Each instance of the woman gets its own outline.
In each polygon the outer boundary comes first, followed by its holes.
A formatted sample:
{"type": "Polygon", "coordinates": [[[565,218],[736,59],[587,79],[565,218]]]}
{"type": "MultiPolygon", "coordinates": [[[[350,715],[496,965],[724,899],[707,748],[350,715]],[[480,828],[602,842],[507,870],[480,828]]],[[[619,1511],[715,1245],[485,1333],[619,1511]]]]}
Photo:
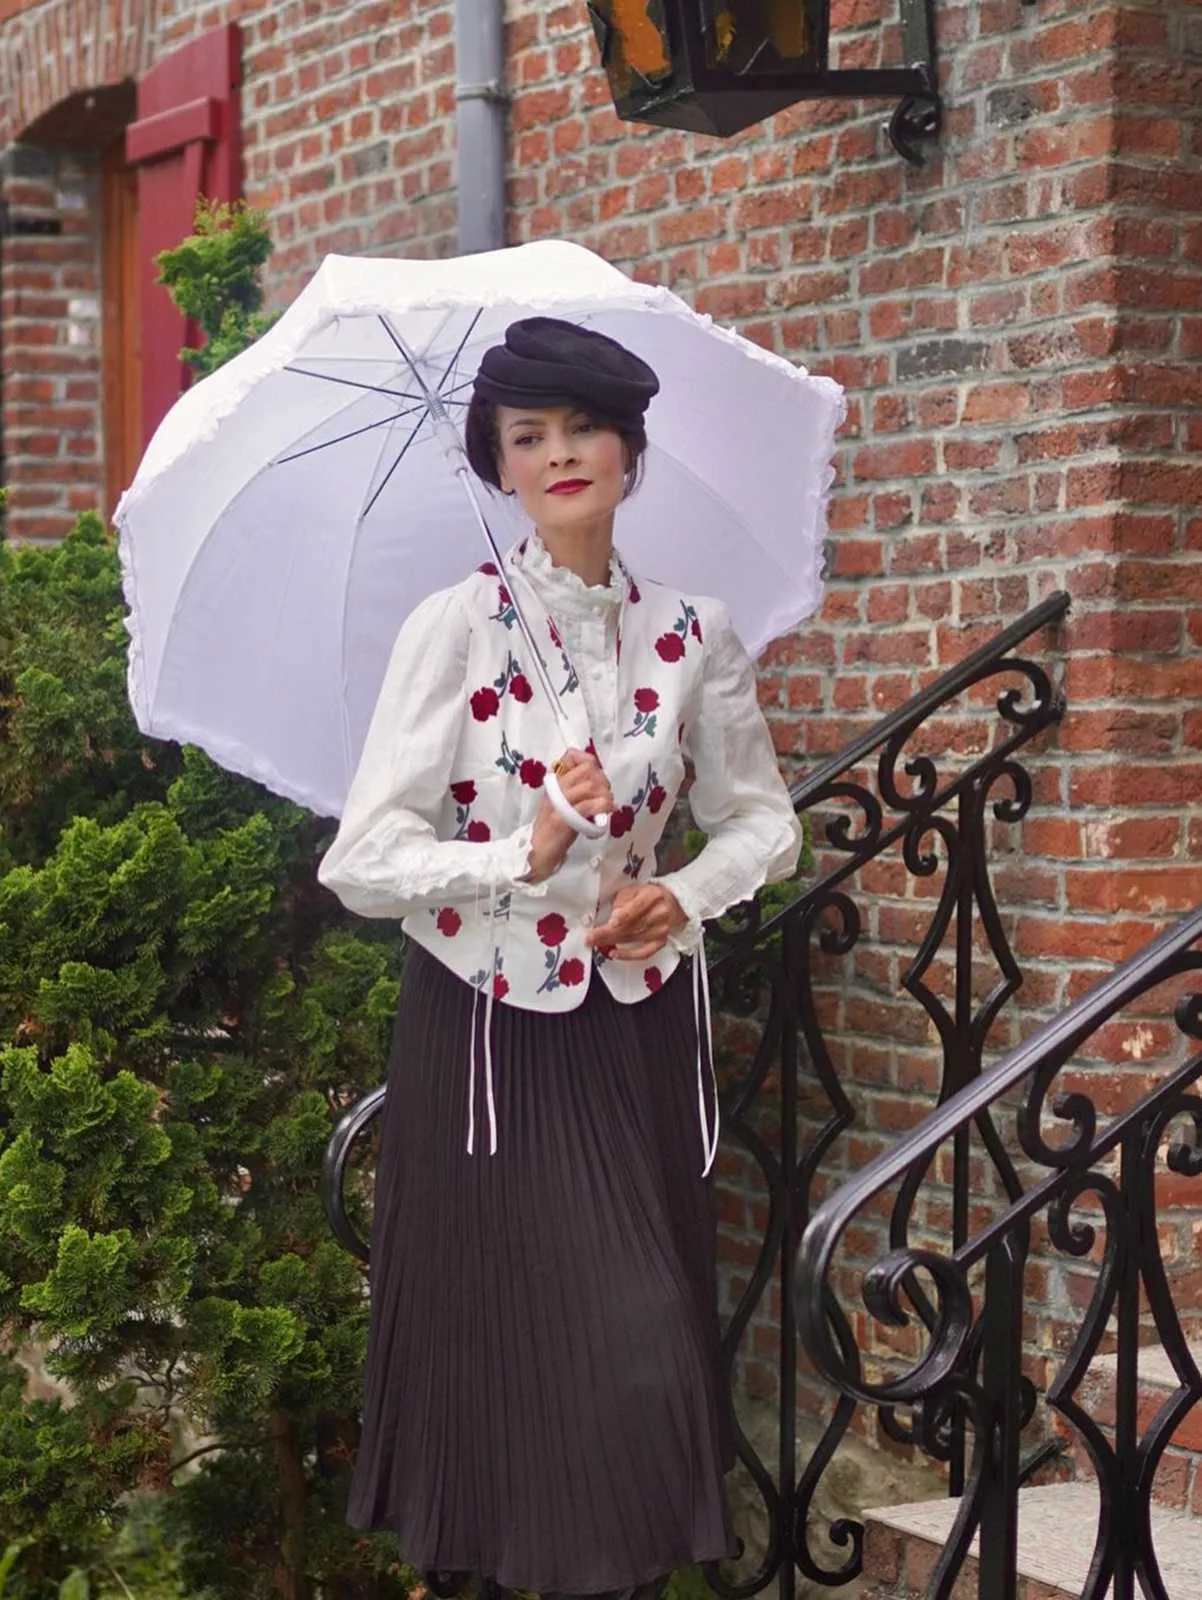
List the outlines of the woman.
{"type": "Polygon", "coordinates": [[[404,917],[407,951],[382,1136],[372,1246],[372,1322],[362,1439],[349,1509],[355,1527],[395,1529],[405,1558],[425,1570],[474,1571],[503,1586],[564,1595],[656,1593],[673,1567],[733,1553],[721,1479],[729,1458],[720,1371],[709,1173],[717,1143],[716,1093],[701,1043],[702,922],[794,870],[802,839],[757,701],[754,673],[720,604],[632,578],[613,545],[615,511],[637,482],[655,373],[612,339],[551,318],[517,322],[482,360],[467,421],[468,458],[484,482],[519,499],[535,530],[505,558],[419,605],[400,631],[337,838],[321,865],[321,880],[363,915],[404,917]],[[708,845],[680,871],[657,876],[654,852],[689,759],[695,774],[689,802],[708,845]],[[545,696],[534,693],[511,603],[514,589],[554,677],[575,743],[565,752],[545,696]],[[573,833],[543,793],[546,763],[554,758],[563,795],[586,817],[609,816],[602,840],[573,833]]]}

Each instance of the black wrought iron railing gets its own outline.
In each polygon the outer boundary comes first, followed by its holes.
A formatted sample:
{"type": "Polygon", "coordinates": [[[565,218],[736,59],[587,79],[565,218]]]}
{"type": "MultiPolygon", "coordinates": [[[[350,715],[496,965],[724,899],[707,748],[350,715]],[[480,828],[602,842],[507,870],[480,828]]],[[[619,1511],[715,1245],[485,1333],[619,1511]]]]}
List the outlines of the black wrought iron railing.
{"type": "Polygon", "coordinates": [[[1186,1340],[1162,1254],[1155,1189],[1162,1167],[1184,1176],[1202,1176],[1202,1057],[1188,1043],[1202,1039],[1202,987],[1177,998],[1175,1013],[1184,1060],[1167,1053],[1161,1079],[1120,1114],[1100,1110],[1088,1084],[1109,1076],[1096,1060],[1084,1064],[1072,1088],[1056,1093],[1058,1081],[1110,1021],[1163,983],[1202,972],[1202,907],[1150,944],[944,1104],[820,1206],[803,1236],[794,1275],[795,1310],[807,1352],[849,1405],[911,1409],[918,1439],[938,1440],[954,1424],[972,1435],[971,1464],[955,1523],[926,1590],[932,1600],[950,1597],[979,1534],[979,1600],[1015,1600],[1019,1493],[1032,1463],[1023,1461],[1023,1434],[1037,1399],[1023,1368],[1025,1285],[1034,1222],[1043,1219],[1051,1249],[1073,1263],[1100,1254],[1092,1290],[1073,1339],[1046,1390],[1046,1404],[1063,1418],[1083,1447],[1100,1491],[1096,1537],[1081,1600],[1174,1599],[1158,1567],[1150,1512],[1157,1467],[1178,1426],[1202,1396],[1202,1377],[1186,1340]],[[941,1147],[962,1142],[974,1128],[993,1155],[1008,1198],[989,1221],[942,1250],[914,1246],[896,1230],[892,1248],[862,1274],[863,1302],[878,1326],[915,1323],[925,1330],[922,1350],[906,1369],[871,1380],[831,1287],[832,1268],[847,1230],[891,1188],[923,1181],[941,1147]],[[1139,1417],[1138,1351],[1152,1337],[1164,1347],[1178,1384],[1145,1427],[1139,1417]],[[1113,1427],[1105,1426],[1083,1401],[1082,1384],[1105,1336],[1113,1342],[1116,1371],[1113,1427]],[[996,1121],[1003,1107],[1014,1120],[1016,1153],[1029,1163],[1021,1182],[996,1121]]]}
{"type": "MultiPolygon", "coordinates": [[[[798,1246],[815,1205],[824,1162],[857,1116],[835,1062],[835,1041],[818,1002],[825,962],[854,953],[866,923],[859,906],[873,897],[857,880],[862,869],[888,855],[925,892],[913,902],[927,923],[901,984],[930,1020],[938,1057],[938,1099],[946,1102],[979,1074],[988,1029],[1022,982],[989,881],[991,831],[1021,822],[1033,802],[1033,782],[1018,757],[1036,736],[1061,719],[1064,705],[1047,669],[1019,653],[1021,645],[1068,613],[1068,596],[1057,592],[874,726],[791,790],[797,809],[811,818],[817,854],[816,878],[788,908],[770,913],[756,900],[706,931],[715,1010],[751,1020],[756,1046],[750,1059],[728,1076],[723,1095],[724,1141],[750,1160],[767,1207],[753,1267],[728,1312],[723,1344],[728,1378],[737,1395],[747,1330],[767,1315],[776,1337],[776,1439],[772,1462],[740,1431],[738,1455],[762,1505],[765,1536],[737,1567],[709,1573],[712,1586],[728,1600],[744,1600],[777,1581],[781,1600],[792,1600],[800,1578],[834,1588],[851,1581],[861,1572],[862,1528],[852,1517],[839,1518],[817,1545],[813,1538],[815,1496],[861,1401],[854,1382],[845,1388],[801,1471],[798,1467],[798,1246]],[[970,701],[974,754],[942,756],[946,721],[970,701]],[[997,975],[982,997],[975,995],[983,940],[997,975]],[[950,999],[945,1002],[932,970],[950,968],[950,999]]],[[[367,1247],[349,1217],[344,1195],[351,1153],[380,1114],[382,1086],[346,1112],[327,1150],[324,1191],[332,1226],[346,1246],[365,1260],[367,1247]]],[[[952,1249],[968,1240],[971,1175],[967,1139],[956,1135],[950,1179],[952,1249]]],[[[939,1431],[953,1493],[965,1486],[968,1421],[954,1412],[939,1431]]],[[[853,1331],[828,1293],[822,1334],[855,1370],[853,1331]]],[[[889,1225],[893,1237],[904,1241],[921,1181],[903,1183],[889,1225]]],[[[889,1411],[885,1421],[899,1439],[911,1434],[889,1411]]]]}

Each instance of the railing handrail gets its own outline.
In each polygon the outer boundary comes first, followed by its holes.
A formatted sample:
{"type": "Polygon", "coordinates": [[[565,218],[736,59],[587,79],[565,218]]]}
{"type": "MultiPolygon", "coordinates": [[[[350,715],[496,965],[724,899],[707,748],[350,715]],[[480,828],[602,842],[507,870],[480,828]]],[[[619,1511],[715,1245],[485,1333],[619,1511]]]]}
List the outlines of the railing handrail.
{"type": "Polygon", "coordinates": [[[973,683],[984,668],[1005,656],[1009,651],[1048,624],[1063,619],[1071,607],[1071,596],[1065,591],[1056,591],[978,648],[892,712],[874,722],[870,728],[789,788],[795,809],[802,809],[828,784],[859,765],[903,729],[923,721],[937,705],[951,699],[973,683]]]}
{"type": "MultiPolygon", "coordinates": [[[[1046,1021],[1001,1060],[955,1093],[830,1195],[815,1212],[803,1234],[797,1257],[798,1317],[808,1352],[824,1371],[825,1311],[819,1296],[805,1290],[825,1281],[837,1243],[850,1223],[879,1194],[916,1167],[924,1166],[944,1142],[966,1128],[1031,1074],[1051,1060],[1062,1063],[1110,1017],[1158,983],[1191,969],[1202,970],[1202,951],[1193,959],[1186,954],[1202,937],[1202,905],[1136,952],[1069,1006],[1046,1021]]],[[[1151,1106],[1174,1090],[1171,1075],[1116,1121],[1127,1121],[1134,1112],[1151,1106]]],[[[1099,1159],[1117,1141],[1101,1139],[1090,1151],[1099,1159]]],[[[963,1265],[977,1254],[969,1240],[957,1254],[963,1265]]],[[[1017,1200],[1007,1209],[1016,1215],[1030,1208],[1017,1200]]],[[[1005,1228],[1006,1216],[988,1228],[990,1236],[1005,1228]]]]}

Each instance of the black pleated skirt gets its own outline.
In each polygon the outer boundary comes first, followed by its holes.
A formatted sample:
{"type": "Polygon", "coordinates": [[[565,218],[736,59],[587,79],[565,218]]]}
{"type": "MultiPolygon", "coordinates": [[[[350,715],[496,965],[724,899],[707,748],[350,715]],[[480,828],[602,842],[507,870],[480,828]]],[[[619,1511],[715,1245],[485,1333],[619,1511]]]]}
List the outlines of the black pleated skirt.
{"type": "Polygon", "coordinates": [[[394,1530],[404,1559],[421,1569],[474,1572],[512,1588],[587,1594],[648,1582],[685,1563],[718,1559],[735,1551],[721,1482],[731,1437],[719,1361],[712,1208],[698,1116],[691,974],[685,961],[657,993],[634,1005],[618,1004],[596,977],[580,1009],[552,1015],[496,1005],[492,1016],[499,1150],[490,1157],[479,1088],[476,1155],[465,1153],[473,991],[432,956],[413,944],[407,953],[382,1130],[371,1253],[372,1324],[365,1394],[365,1421],[348,1514],[353,1527],[394,1530]]]}

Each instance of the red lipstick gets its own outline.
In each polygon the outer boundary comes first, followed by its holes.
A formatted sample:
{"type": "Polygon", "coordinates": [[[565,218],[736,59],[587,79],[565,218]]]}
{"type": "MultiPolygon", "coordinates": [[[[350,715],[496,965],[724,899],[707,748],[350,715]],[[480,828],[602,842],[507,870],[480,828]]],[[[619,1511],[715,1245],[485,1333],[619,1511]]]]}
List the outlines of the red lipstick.
{"type": "Polygon", "coordinates": [[[590,480],[578,479],[567,479],[558,482],[550,486],[549,492],[555,494],[574,494],[590,487],[590,480]]]}

